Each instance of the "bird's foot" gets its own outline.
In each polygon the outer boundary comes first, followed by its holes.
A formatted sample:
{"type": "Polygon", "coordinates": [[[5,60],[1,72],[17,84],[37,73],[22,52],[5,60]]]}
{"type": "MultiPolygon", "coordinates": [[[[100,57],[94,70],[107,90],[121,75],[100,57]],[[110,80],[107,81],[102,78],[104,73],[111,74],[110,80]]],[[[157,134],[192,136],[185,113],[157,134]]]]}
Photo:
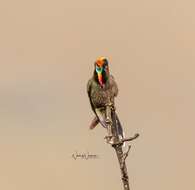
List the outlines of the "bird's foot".
{"type": "Polygon", "coordinates": [[[108,103],[104,106],[108,107],[107,106],[111,108],[111,110],[115,111],[116,109],[115,105],[111,102],[108,103]]]}
{"type": "Polygon", "coordinates": [[[111,125],[112,124],[112,120],[110,118],[106,118],[105,122],[106,122],[107,125],[111,125]]]}

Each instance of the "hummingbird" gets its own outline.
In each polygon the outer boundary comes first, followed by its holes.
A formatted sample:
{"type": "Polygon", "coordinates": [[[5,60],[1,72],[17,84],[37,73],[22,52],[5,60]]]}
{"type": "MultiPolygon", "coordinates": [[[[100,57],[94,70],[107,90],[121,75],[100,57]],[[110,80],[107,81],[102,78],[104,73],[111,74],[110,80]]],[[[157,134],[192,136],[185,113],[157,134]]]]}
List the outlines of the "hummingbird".
{"type": "MultiPolygon", "coordinates": [[[[112,124],[112,116],[108,117],[106,113],[106,107],[109,106],[114,110],[116,109],[114,100],[115,98],[118,94],[118,87],[116,82],[114,78],[110,73],[108,60],[104,57],[100,57],[95,61],[94,66],[94,71],[92,76],[89,80],[87,84],[87,91],[91,107],[95,115],[95,116],[90,125],[89,129],[94,129],[99,123],[105,128],[108,130],[108,135],[109,139],[111,139],[113,135],[112,133],[112,129],[108,127],[109,125],[107,124],[112,124]]],[[[124,133],[121,124],[117,115],[116,113],[116,115],[117,132],[120,138],[124,138],[124,133]]]]}

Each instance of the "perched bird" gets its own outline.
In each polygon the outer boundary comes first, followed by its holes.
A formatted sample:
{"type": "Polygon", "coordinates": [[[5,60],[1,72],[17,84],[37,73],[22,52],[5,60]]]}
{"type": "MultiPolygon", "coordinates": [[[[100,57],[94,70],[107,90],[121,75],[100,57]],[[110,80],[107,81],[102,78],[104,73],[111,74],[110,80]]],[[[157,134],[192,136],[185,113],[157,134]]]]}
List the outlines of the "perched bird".
{"type": "MultiPolygon", "coordinates": [[[[117,96],[118,92],[118,88],[113,76],[110,74],[109,69],[108,60],[104,57],[100,57],[95,61],[94,68],[94,72],[92,78],[88,80],[87,87],[87,91],[91,107],[95,115],[95,117],[92,121],[91,126],[90,124],[90,129],[94,129],[97,125],[99,123],[104,127],[108,129],[108,137],[112,137],[112,129],[110,128],[109,130],[108,125],[112,123],[112,116],[108,117],[107,118],[106,111],[106,107],[109,106],[113,109],[115,110],[115,106],[114,99],[117,96]]],[[[116,113],[117,131],[118,135],[122,138],[124,137],[123,130],[117,115],[116,113]]]]}

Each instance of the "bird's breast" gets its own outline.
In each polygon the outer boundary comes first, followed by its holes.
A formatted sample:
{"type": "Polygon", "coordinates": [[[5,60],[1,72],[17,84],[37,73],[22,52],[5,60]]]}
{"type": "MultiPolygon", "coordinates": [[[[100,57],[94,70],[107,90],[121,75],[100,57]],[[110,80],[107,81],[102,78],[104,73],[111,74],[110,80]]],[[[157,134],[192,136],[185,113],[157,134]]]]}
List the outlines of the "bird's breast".
{"type": "Polygon", "coordinates": [[[93,90],[91,92],[91,98],[93,103],[95,107],[102,107],[111,102],[112,103],[114,103],[114,93],[113,93],[111,88],[102,88],[98,86],[99,87],[93,88],[93,90]]]}

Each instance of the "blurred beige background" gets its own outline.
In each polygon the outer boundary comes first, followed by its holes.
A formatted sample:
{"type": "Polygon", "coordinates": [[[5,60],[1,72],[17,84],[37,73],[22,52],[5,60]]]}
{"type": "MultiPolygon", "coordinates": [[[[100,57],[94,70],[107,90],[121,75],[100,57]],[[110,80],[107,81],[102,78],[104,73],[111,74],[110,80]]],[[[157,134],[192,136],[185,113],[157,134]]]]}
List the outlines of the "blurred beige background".
{"type": "Polygon", "coordinates": [[[118,190],[122,188],[118,163],[114,152],[111,147],[104,142],[105,130],[99,126],[93,131],[87,130],[93,114],[90,108],[86,91],[86,84],[93,71],[93,61],[100,56],[106,56],[110,61],[111,71],[118,83],[120,92],[116,101],[118,113],[127,135],[130,136],[137,132],[141,134],[140,138],[132,143],[131,153],[127,160],[130,182],[133,190],[175,190],[195,190],[195,116],[195,22],[194,1],[169,0],[161,1],[150,0],[130,1],[100,1],[35,0],[33,1],[17,0],[0,1],[0,128],[0,190],[48,190],[107,189],[118,190]],[[86,160],[74,160],[71,156],[74,152],[98,154],[100,159],[86,160]]]}

